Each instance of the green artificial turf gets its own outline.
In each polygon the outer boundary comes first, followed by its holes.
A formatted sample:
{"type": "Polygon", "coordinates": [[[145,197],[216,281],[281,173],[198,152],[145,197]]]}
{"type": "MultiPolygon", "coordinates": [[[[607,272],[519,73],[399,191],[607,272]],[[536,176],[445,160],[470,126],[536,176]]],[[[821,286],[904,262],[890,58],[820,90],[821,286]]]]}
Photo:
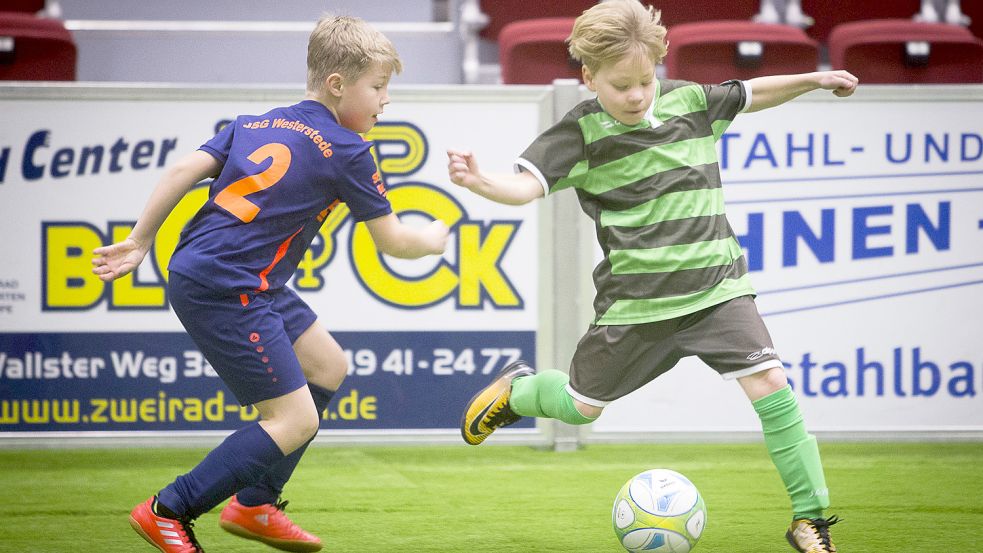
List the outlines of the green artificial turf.
{"type": "MultiPolygon", "coordinates": [[[[790,551],[783,536],[791,512],[780,480],[761,444],[593,445],[575,452],[559,453],[524,447],[338,447],[318,443],[311,447],[283,496],[291,501],[286,512],[308,530],[322,537],[327,552],[619,552],[611,525],[610,511],[615,493],[630,476],[650,468],[670,468],[686,474],[701,490],[709,509],[708,525],[695,552],[762,553],[790,551]]],[[[844,521],[832,528],[835,543],[845,553],[910,552],[977,553],[983,549],[983,443],[822,443],[822,452],[835,513],[844,521]]],[[[153,551],[128,526],[127,511],[199,461],[207,450],[166,448],[0,450],[0,552],[153,551]]],[[[274,551],[227,534],[217,526],[219,508],[199,518],[195,531],[208,553],[274,551]]]]}

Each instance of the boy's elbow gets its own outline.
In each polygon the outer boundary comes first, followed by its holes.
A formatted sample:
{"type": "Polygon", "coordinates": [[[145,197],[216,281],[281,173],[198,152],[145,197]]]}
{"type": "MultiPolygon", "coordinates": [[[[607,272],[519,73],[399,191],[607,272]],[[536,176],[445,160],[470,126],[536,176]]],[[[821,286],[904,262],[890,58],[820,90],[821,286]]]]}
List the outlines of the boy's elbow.
{"type": "Polygon", "coordinates": [[[540,198],[544,197],[544,192],[543,187],[539,184],[538,180],[528,183],[518,189],[516,194],[512,197],[508,203],[518,206],[524,205],[532,202],[540,198]]]}
{"type": "Polygon", "coordinates": [[[401,257],[402,249],[392,240],[385,240],[383,241],[377,241],[375,245],[378,251],[383,254],[395,257],[401,257]]]}
{"type": "Polygon", "coordinates": [[[407,240],[393,239],[388,239],[376,243],[376,248],[381,253],[393,257],[401,259],[411,259],[419,256],[414,252],[411,244],[407,240]]]}

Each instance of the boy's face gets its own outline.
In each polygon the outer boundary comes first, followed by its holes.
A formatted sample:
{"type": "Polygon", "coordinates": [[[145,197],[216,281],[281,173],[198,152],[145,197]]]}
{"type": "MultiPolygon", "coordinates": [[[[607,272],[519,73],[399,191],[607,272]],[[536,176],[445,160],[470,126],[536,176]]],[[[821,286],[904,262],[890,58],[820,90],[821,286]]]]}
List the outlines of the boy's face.
{"type": "Polygon", "coordinates": [[[376,124],[379,115],[390,101],[388,95],[388,86],[391,75],[389,68],[380,64],[375,64],[355,80],[345,80],[341,88],[339,101],[337,105],[337,114],[341,125],[361,134],[367,132],[376,124]]]}
{"type": "Polygon", "coordinates": [[[584,65],[582,72],[584,82],[591,91],[596,92],[599,100],[606,112],[623,124],[630,126],[637,125],[643,120],[653,100],[655,89],[655,66],[646,56],[630,54],[616,61],[602,65],[596,72],[592,72],[584,65]]]}

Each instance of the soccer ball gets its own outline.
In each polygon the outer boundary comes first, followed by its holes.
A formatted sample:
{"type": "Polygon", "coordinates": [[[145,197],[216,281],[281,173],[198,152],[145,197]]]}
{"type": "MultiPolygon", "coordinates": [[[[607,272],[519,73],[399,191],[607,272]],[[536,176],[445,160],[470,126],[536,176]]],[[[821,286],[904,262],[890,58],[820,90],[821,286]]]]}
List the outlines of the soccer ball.
{"type": "Polygon", "coordinates": [[[627,481],[616,496],[613,508],[613,527],[620,542],[629,552],[643,551],[659,553],[687,553],[693,549],[703,532],[707,518],[707,510],[703,499],[696,487],[683,475],[669,469],[653,469],[640,473],[627,481]]]}

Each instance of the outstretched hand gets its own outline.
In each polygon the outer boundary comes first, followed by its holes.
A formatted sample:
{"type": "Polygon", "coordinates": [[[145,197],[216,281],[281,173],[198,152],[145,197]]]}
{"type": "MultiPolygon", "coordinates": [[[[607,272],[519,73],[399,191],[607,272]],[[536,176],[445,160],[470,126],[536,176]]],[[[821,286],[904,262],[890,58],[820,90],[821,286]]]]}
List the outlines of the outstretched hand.
{"type": "Polygon", "coordinates": [[[478,166],[473,154],[470,152],[464,152],[448,149],[447,154],[449,159],[448,166],[448,171],[450,179],[454,184],[470,189],[480,184],[481,180],[478,166]]]}
{"type": "Polygon", "coordinates": [[[843,70],[835,70],[822,73],[820,77],[819,86],[825,90],[831,90],[833,94],[840,97],[844,97],[852,95],[858,85],[859,79],[847,71],[843,70]]]}
{"type": "Polygon", "coordinates": [[[94,274],[104,282],[109,282],[130,273],[140,265],[149,249],[149,245],[143,246],[130,237],[120,242],[97,248],[92,252],[95,256],[92,261],[94,274]]]}

